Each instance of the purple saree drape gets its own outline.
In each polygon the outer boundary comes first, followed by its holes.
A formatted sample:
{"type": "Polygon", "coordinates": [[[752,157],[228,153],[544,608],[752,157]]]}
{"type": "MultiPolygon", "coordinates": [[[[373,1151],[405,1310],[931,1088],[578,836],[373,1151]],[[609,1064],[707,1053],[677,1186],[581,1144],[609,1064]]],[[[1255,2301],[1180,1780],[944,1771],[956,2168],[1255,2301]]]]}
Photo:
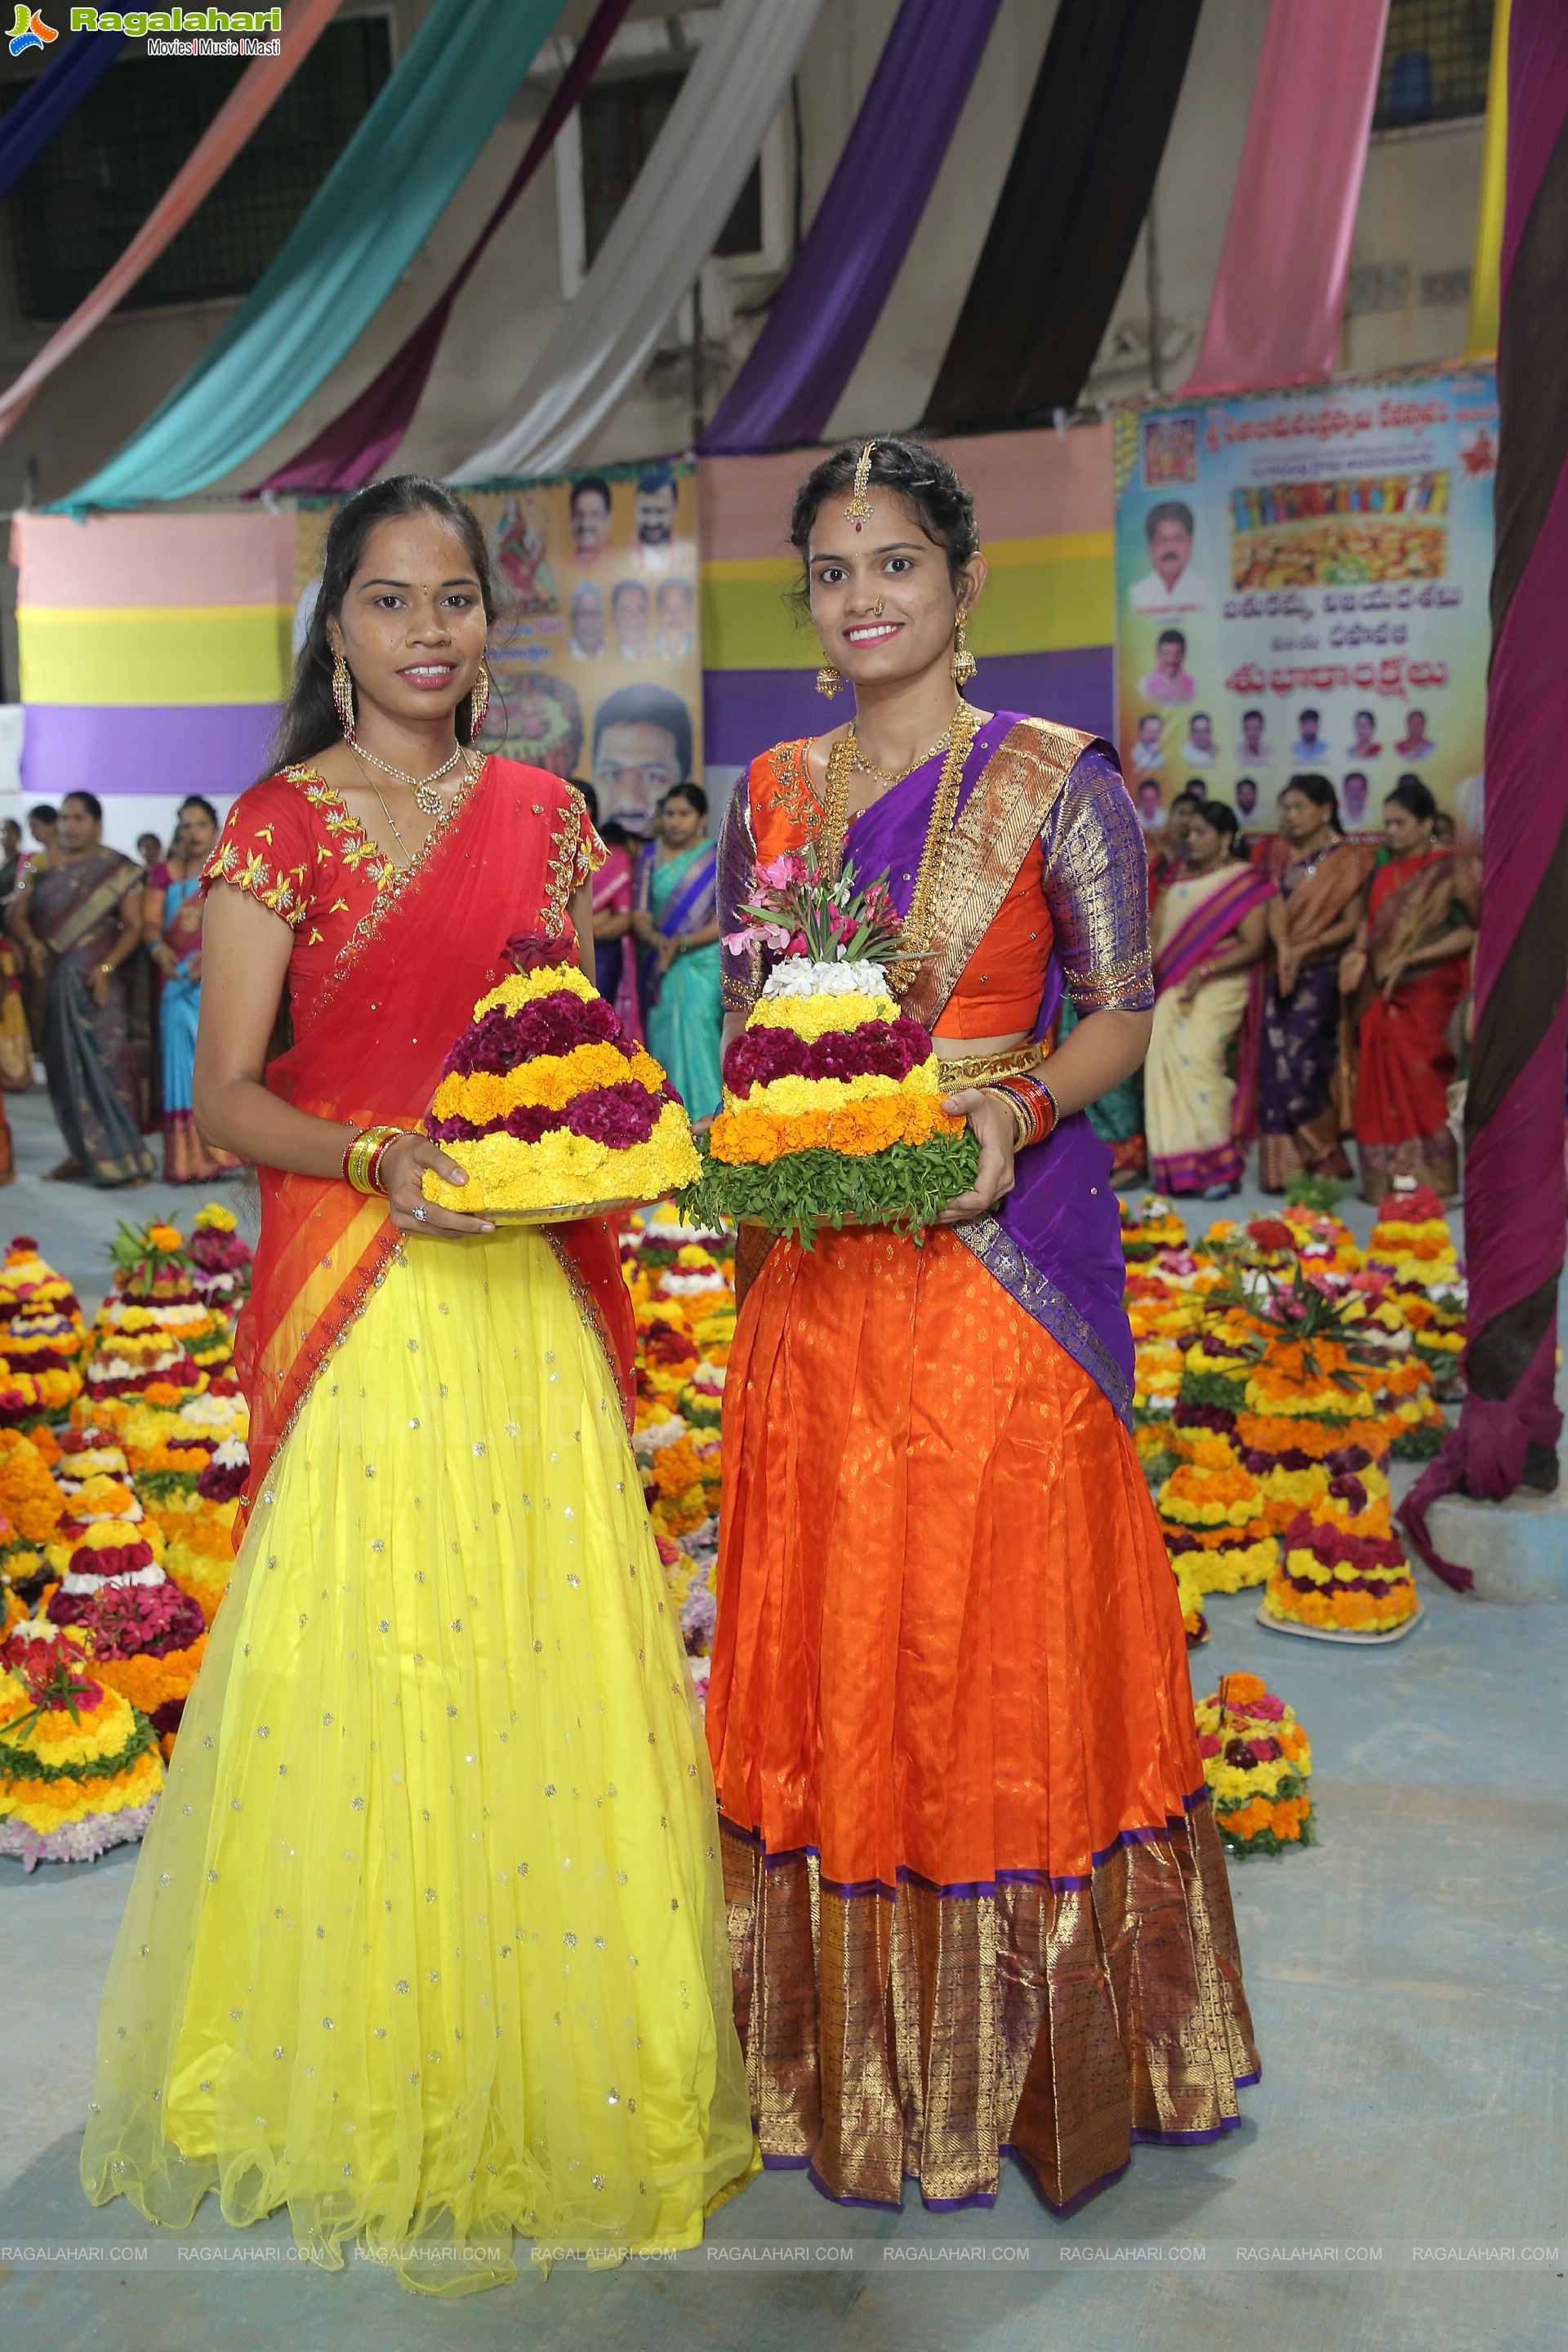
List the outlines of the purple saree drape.
{"type": "MultiPolygon", "coordinates": [[[[1014,1191],[992,1215],[957,1229],[959,1235],[1011,1297],[1094,1379],[1124,1420],[1131,1412],[1134,1350],[1122,1297],[1125,1278],[1118,1202],[1110,1183],[1111,1155],[1080,1111],[1064,1118],[1047,1140],[1019,1156],[1014,1191]]],[[[885,874],[900,911],[908,909],[941,769],[932,759],[850,823],[844,853],[863,882],[885,874]]],[[[1037,835],[1012,842],[1016,854],[1005,872],[993,868],[989,898],[972,892],[965,906],[954,903],[950,872],[934,929],[930,959],[944,971],[933,1002],[921,1004],[921,1017],[932,1024],[969,957],[943,954],[955,926],[984,929],[1037,835]]],[[[1002,712],[979,730],[965,764],[953,835],[993,760],[1019,722],[1019,714],[1002,712]]],[[[1121,777],[1110,747],[1096,742],[1078,755],[1068,782],[1121,777]]],[[[1043,1036],[1061,1000],[1064,978],[1060,957],[1053,951],[1034,1030],[1043,1036]]],[[[1146,910],[1146,869],[1138,843],[1137,862],[1126,904],[1146,910]]],[[[1064,786],[1045,820],[1049,870],[1049,837],[1068,793],[1064,786]]]]}
{"type": "Polygon", "coordinates": [[[703,435],[704,454],[761,450],[820,438],[879,319],[931,192],[998,13],[999,0],[903,0],[832,180],[756,343],[703,435]]]}

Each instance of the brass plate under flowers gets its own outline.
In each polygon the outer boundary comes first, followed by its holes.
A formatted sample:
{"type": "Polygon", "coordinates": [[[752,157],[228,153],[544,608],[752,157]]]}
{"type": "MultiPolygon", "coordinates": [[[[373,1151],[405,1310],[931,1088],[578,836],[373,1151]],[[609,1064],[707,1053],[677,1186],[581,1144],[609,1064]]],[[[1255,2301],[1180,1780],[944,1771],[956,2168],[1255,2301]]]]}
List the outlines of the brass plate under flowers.
{"type": "Polygon", "coordinates": [[[632,1196],[577,1204],[556,1204],[520,1209],[509,1208],[482,1208],[471,1213],[487,1218],[499,1224],[502,1223],[531,1226],[575,1221],[625,1212],[636,1207],[647,1206],[657,1196],[632,1196]]]}

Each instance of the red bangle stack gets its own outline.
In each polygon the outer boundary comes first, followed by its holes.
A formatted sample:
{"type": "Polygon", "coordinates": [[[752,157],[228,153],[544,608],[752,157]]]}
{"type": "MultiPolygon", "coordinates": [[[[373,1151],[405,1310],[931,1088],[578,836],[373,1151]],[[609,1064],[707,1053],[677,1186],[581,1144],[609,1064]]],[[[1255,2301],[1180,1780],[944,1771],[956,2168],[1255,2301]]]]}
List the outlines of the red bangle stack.
{"type": "Polygon", "coordinates": [[[1021,1076],[993,1085],[991,1091],[1006,1095],[1016,1107],[1020,1116],[1019,1150],[1042,1141],[1049,1136],[1058,1121],[1058,1107],[1048,1088],[1040,1081],[1029,1076],[1021,1076]]]}

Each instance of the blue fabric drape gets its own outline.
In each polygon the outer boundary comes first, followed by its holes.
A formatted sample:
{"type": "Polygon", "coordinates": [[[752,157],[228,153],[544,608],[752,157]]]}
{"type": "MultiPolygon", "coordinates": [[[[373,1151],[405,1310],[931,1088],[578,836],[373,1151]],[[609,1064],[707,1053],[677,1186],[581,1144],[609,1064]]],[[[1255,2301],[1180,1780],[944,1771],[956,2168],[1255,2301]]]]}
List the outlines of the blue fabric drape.
{"type": "Polygon", "coordinates": [[[0,199],[7,194],[124,47],[126,36],[115,33],[79,33],[73,36],[69,46],[47,65],[0,121],[0,199]]]}
{"type": "Polygon", "coordinates": [[[336,365],[395,288],[493,131],[564,5],[564,0],[437,0],[396,68],[278,256],[220,334],[133,437],[101,469],[59,504],[66,511],[122,507],[190,495],[233,471],[285,425],[336,365]]]}

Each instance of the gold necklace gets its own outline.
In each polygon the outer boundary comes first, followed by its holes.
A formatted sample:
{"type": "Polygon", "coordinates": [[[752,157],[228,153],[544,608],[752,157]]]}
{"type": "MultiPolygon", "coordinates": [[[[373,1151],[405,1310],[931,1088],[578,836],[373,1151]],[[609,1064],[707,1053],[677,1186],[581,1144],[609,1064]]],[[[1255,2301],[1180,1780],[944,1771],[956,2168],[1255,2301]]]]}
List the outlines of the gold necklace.
{"type": "Polygon", "coordinates": [[[927,761],[951,746],[957,712],[942,735],[924,751],[918,753],[903,766],[895,771],[885,770],[873,764],[864,757],[858,745],[856,722],[851,721],[847,730],[846,740],[850,749],[850,764],[852,771],[869,775],[887,791],[904,780],[927,761]]]}
{"type": "MultiPolygon", "coordinates": [[[[374,793],[403,856],[403,870],[413,863],[413,856],[379,785],[366,773],[365,780],[371,790],[374,793]]],[[[422,813],[438,819],[447,812],[447,804],[439,794],[434,795],[434,808],[422,801],[416,789],[414,797],[422,813]]],[[[474,772],[472,762],[464,758],[465,777],[471,778],[474,772]]],[[[363,767],[360,746],[351,743],[350,750],[363,767]]],[[[459,757],[463,756],[463,747],[459,747],[459,757]]]]}
{"type": "MultiPolygon", "coordinates": [[[[904,919],[905,947],[886,961],[891,983],[901,992],[912,982],[915,968],[925,956],[967,756],[981,721],[969,706],[960,706],[949,731],[951,738],[935,791],[908,913],[904,919]]],[[[826,790],[818,837],[822,866],[836,878],[841,867],[847,823],[847,793],[853,761],[852,729],[834,745],[828,760],[826,790]]]]}
{"type": "Polygon", "coordinates": [[[417,777],[393,765],[357,741],[352,747],[356,754],[412,790],[417,805],[422,814],[432,816],[439,814],[444,805],[443,797],[434,787],[457,766],[463,755],[463,746],[458,745],[441,766],[426,777],[417,777]]]}

